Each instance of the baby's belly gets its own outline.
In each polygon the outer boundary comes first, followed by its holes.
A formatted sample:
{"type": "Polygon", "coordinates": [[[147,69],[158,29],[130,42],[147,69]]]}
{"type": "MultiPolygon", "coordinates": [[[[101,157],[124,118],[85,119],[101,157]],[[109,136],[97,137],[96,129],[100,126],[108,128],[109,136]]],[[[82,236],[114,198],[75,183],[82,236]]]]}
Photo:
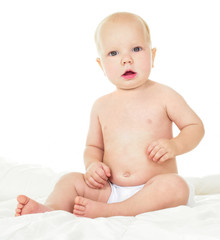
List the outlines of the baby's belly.
{"type": "Polygon", "coordinates": [[[106,151],[104,157],[103,161],[110,167],[111,171],[111,176],[109,180],[113,183],[122,186],[132,186],[144,184],[153,177],[160,174],[171,173],[177,173],[176,159],[171,159],[161,164],[153,162],[152,160],[148,159],[147,153],[146,144],[142,145],[139,141],[139,145],[133,143],[133,145],[125,146],[119,148],[115,146],[113,146],[106,151]]]}

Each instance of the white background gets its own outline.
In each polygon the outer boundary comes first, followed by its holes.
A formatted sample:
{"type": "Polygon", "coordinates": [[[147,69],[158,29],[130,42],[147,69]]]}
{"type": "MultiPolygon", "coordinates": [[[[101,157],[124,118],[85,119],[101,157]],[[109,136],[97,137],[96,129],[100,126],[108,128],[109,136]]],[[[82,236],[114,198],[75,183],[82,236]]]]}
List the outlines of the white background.
{"type": "Polygon", "coordinates": [[[220,101],[219,83],[220,79],[219,67],[220,45],[220,18],[218,0],[186,0],[182,1],[178,0],[142,0],[111,1],[85,0],[75,1],[21,0],[17,1],[1,0],[0,5],[0,157],[15,161],[30,163],[35,163],[50,167],[58,171],[84,171],[83,154],[88,127],[90,110],[94,100],[114,89],[97,65],[95,60],[97,56],[93,37],[97,25],[105,16],[117,11],[127,11],[135,13],[143,17],[151,29],[153,47],[158,49],[154,68],[151,75],[151,79],[170,86],[180,93],[203,120],[206,130],[206,134],[200,145],[193,151],[182,156],[178,157],[179,172],[184,176],[200,176],[219,173],[220,125],[219,105],[220,101]]]}

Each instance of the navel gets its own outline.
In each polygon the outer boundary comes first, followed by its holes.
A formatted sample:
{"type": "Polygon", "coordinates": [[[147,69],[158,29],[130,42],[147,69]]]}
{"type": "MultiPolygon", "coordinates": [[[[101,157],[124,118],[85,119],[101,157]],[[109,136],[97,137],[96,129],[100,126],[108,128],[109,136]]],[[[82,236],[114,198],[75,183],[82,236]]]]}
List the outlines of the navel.
{"type": "Polygon", "coordinates": [[[131,173],[130,175],[130,172],[127,171],[123,173],[123,176],[126,177],[130,177],[131,173]]]}

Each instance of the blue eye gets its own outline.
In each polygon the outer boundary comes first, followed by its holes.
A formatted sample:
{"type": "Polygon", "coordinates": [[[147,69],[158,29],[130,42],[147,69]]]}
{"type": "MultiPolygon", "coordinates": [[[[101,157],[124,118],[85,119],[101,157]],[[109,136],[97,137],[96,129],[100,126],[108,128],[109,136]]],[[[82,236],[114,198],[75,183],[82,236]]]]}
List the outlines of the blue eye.
{"type": "Polygon", "coordinates": [[[118,51],[111,51],[109,54],[109,56],[114,56],[118,55],[118,51]]]}
{"type": "Polygon", "coordinates": [[[142,50],[142,48],[140,47],[134,47],[133,50],[134,52],[138,52],[142,50]]]}

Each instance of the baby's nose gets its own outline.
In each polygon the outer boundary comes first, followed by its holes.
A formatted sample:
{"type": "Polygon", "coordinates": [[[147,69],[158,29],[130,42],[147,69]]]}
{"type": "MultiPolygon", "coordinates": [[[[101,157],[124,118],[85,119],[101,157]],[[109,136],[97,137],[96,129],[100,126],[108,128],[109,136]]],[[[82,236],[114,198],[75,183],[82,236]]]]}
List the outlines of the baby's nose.
{"type": "Polygon", "coordinates": [[[125,56],[127,57],[123,57],[121,61],[122,65],[128,64],[132,64],[133,63],[133,59],[129,56],[125,56]]]}

